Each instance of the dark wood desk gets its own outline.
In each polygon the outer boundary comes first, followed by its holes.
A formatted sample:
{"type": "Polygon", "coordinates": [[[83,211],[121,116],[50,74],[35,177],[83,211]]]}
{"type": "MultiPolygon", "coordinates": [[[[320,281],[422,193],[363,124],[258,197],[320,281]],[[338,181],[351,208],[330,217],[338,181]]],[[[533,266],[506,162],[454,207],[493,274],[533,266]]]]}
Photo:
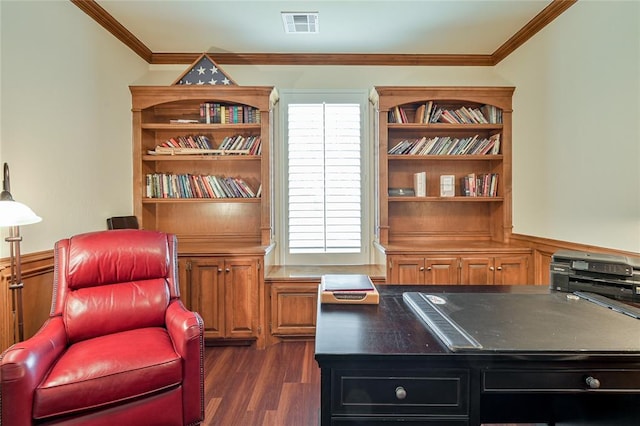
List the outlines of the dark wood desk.
{"type": "MultiPolygon", "coordinates": [[[[380,305],[320,305],[318,309],[315,357],[321,369],[321,425],[387,425],[394,422],[435,425],[471,425],[514,422],[578,425],[640,425],[640,352],[613,353],[592,351],[584,352],[451,352],[428,328],[403,301],[402,294],[407,291],[432,293],[453,292],[548,293],[548,289],[534,286],[405,286],[379,285],[380,305]],[[597,378],[596,387],[587,385],[587,377],[597,378]]],[[[597,333],[605,333],[595,320],[585,325],[597,333]]],[[[640,320],[638,326],[628,339],[636,339],[640,348],[640,320]]],[[[567,330],[566,334],[557,338],[571,339],[571,331],[567,330]]]]}

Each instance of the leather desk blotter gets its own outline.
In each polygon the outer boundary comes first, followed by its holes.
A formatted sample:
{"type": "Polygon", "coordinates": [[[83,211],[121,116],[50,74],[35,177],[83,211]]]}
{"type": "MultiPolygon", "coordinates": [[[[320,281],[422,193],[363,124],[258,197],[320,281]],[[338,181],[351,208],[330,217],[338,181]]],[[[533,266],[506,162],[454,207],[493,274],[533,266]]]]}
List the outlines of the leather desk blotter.
{"type": "Polygon", "coordinates": [[[479,293],[443,293],[431,294],[414,292],[404,293],[403,298],[412,309],[452,351],[533,352],[564,352],[581,353],[598,352],[619,353],[640,352],[640,320],[566,293],[539,294],[479,293]]]}

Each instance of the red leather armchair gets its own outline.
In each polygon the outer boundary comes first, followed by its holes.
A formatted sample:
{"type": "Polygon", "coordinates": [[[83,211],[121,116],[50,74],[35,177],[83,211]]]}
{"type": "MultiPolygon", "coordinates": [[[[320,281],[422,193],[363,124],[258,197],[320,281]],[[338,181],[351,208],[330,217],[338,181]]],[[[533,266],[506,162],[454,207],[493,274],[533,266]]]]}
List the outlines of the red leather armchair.
{"type": "Polygon", "coordinates": [[[14,426],[33,425],[198,425],[204,418],[203,323],[199,315],[185,309],[178,296],[176,236],[159,232],[127,229],[82,234],[56,242],[53,296],[50,318],[34,336],[7,349],[0,358],[2,424],[14,426]]]}

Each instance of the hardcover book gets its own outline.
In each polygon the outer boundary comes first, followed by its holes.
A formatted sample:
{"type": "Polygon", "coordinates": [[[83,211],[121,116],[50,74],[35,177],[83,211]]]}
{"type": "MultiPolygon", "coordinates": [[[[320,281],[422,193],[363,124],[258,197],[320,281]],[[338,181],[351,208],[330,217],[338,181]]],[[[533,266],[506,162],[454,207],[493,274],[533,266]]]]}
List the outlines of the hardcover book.
{"type": "Polygon", "coordinates": [[[414,173],[414,188],[415,196],[420,197],[424,197],[427,195],[426,192],[426,172],[417,172],[419,173],[414,173]]]}
{"type": "Polygon", "coordinates": [[[455,197],[455,175],[440,175],[440,197],[455,197]]]}

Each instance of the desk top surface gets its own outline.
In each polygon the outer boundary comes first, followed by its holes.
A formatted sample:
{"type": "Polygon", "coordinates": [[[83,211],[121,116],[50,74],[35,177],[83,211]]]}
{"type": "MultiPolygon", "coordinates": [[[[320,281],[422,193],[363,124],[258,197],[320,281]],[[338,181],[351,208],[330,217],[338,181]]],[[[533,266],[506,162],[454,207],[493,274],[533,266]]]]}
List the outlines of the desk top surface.
{"type": "Polygon", "coordinates": [[[563,308],[565,293],[551,294],[547,287],[525,286],[407,286],[379,285],[380,305],[324,305],[319,306],[316,336],[316,358],[350,355],[399,355],[411,357],[417,355],[449,355],[453,353],[402,299],[405,292],[417,292],[450,297],[452,302],[447,308],[455,321],[476,338],[483,348],[479,350],[454,352],[461,356],[509,355],[526,353],[536,357],[571,357],[579,353],[588,356],[619,354],[623,356],[640,356],[640,321],[581,300],[570,304],[563,308]],[[473,293],[469,297],[457,293],[473,293]],[[526,308],[531,300],[531,309],[526,308]]]}

